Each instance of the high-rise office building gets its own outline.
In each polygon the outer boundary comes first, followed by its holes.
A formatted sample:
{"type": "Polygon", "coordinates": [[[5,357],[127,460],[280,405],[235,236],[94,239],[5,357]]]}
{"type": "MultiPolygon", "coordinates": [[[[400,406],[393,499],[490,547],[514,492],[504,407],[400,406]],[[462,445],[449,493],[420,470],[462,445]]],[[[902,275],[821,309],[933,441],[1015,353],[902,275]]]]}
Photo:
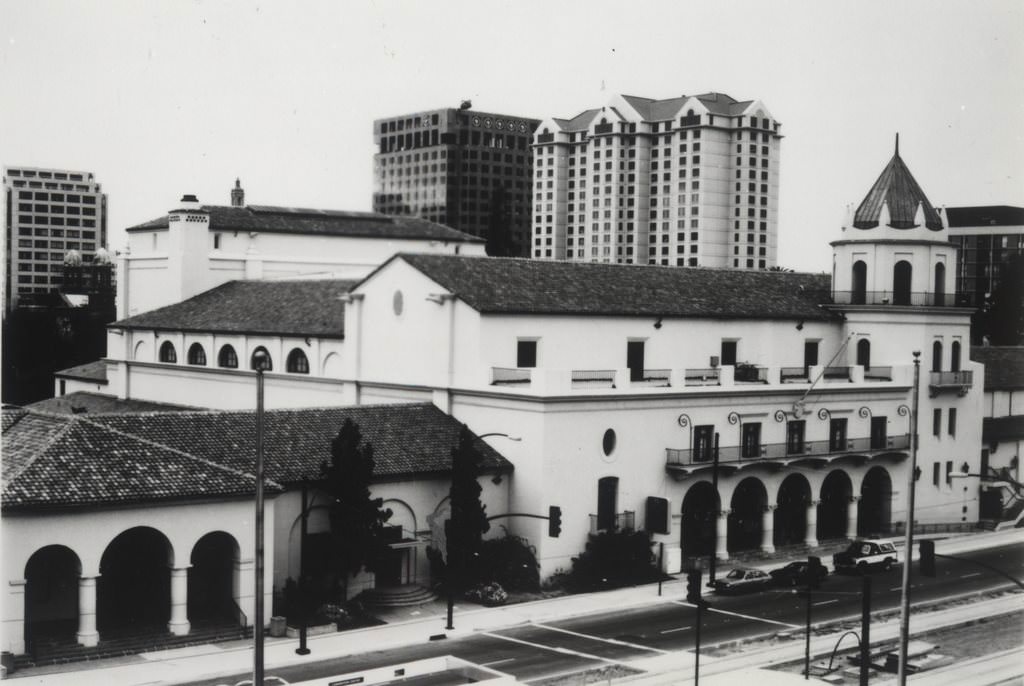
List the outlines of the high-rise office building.
{"type": "Polygon", "coordinates": [[[6,206],[5,316],[21,302],[43,297],[62,284],[65,258],[70,251],[76,251],[85,264],[91,263],[97,251],[107,244],[107,198],[92,173],[66,170],[23,167],[5,167],[3,178],[6,206]]]}
{"type": "Polygon", "coordinates": [[[963,295],[968,305],[981,307],[999,283],[1004,269],[1011,258],[1024,254],[1024,208],[1011,206],[946,207],[950,239],[958,247],[957,282],[957,292],[963,295]]]}
{"type": "Polygon", "coordinates": [[[375,172],[374,211],[394,215],[415,215],[488,240],[488,254],[528,256],[529,252],[531,205],[531,160],[530,145],[538,120],[515,116],[474,111],[466,101],[460,109],[449,108],[381,119],[374,121],[374,140],[378,151],[374,157],[375,172]]]}
{"type": "Polygon", "coordinates": [[[533,233],[532,257],[544,259],[622,263],[767,269],[776,265],[781,126],[759,100],[738,101],[720,92],[660,100],[616,94],[605,107],[587,110],[570,119],[549,118],[542,121],[534,138],[533,233]]]}

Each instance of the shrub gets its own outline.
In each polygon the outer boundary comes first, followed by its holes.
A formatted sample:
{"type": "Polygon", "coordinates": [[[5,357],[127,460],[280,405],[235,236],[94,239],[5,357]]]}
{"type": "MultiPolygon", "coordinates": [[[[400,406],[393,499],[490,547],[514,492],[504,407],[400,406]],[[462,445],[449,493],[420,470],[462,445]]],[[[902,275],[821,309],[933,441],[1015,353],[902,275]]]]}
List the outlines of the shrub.
{"type": "Polygon", "coordinates": [[[465,593],[465,598],[470,601],[477,602],[489,607],[502,605],[506,603],[508,599],[508,594],[500,584],[493,582],[485,584],[479,584],[473,587],[465,593]]]}
{"type": "Polygon", "coordinates": [[[596,590],[645,583],[657,580],[661,575],[655,565],[649,534],[644,531],[609,531],[590,536],[584,552],[572,560],[572,568],[568,581],[572,590],[596,590]]]}
{"type": "Polygon", "coordinates": [[[516,536],[507,535],[483,541],[480,554],[472,571],[473,578],[481,582],[497,581],[505,589],[515,591],[538,591],[540,586],[539,567],[533,547],[529,545],[526,539],[516,536]]]}

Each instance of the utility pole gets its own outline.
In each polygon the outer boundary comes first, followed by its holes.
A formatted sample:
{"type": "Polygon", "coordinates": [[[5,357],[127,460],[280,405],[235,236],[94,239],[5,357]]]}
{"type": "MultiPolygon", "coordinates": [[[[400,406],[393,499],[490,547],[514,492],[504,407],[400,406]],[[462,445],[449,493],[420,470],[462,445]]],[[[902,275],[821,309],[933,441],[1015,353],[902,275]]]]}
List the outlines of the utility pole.
{"type": "Polygon", "coordinates": [[[299,591],[301,607],[301,619],[299,648],[294,652],[299,655],[307,655],[311,652],[307,645],[309,614],[309,607],[308,586],[305,567],[306,543],[308,524],[308,481],[303,477],[301,492],[301,517],[300,540],[300,566],[299,591]]]}
{"type": "Polygon", "coordinates": [[[899,655],[898,668],[898,682],[900,686],[905,686],[907,674],[907,659],[909,636],[910,604],[911,559],[913,552],[913,537],[918,437],[918,422],[920,375],[920,351],[913,351],[914,377],[912,394],[910,462],[907,472],[907,512],[905,530],[905,550],[902,579],[899,655]]]}
{"type": "Polygon", "coordinates": [[[870,625],[872,582],[870,574],[864,574],[862,578],[862,612],[860,646],[859,686],[868,686],[870,665],[870,625]]]}
{"type": "Polygon", "coordinates": [[[257,387],[255,477],[255,536],[254,623],[253,684],[260,686],[264,683],[264,638],[263,634],[264,596],[264,498],[263,486],[264,468],[264,375],[267,355],[258,351],[253,357],[253,365],[256,371],[257,387]]]}
{"type": "Polygon", "coordinates": [[[712,486],[717,505],[715,512],[715,529],[714,546],[710,556],[709,573],[709,579],[708,586],[713,588],[716,577],[717,548],[718,544],[718,525],[717,518],[721,516],[722,506],[718,489],[719,438],[719,433],[715,432],[714,436],[712,474],[712,486]]]}

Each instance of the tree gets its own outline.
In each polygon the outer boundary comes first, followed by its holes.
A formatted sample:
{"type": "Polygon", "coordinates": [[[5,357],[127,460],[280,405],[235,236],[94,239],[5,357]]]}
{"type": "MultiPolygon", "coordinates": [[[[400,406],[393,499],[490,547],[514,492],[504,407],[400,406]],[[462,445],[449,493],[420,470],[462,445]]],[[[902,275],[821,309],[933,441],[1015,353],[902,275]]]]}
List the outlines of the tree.
{"type": "Polygon", "coordinates": [[[512,233],[512,220],[506,191],[503,185],[493,186],[490,198],[486,242],[485,248],[487,256],[515,256],[519,254],[519,246],[512,233]]]}
{"type": "Polygon", "coordinates": [[[476,438],[464,424],[460,430],[457,446],[452,449],[452,471],[450,493],[450,506],[451,512],[446,534],[447,556],[447,575],[450,583],[461,587],[467,580],[467,574],[474,556],[479,554],[482,546],[482,536],[490,529],[485,507],[480,499],[482,488],[479,482],[481,456],[474,445],[476,438]]]}
{"type": "Polygon", "coordinates": [[[382,509],[383,498],[371,498],[369,487],[374,469],[373,446],[364,442],[357,424],[347,418],[332,443],[330,462],[324,461],[321,466],[322,487],[332,499],[329,510],[332,545],[330,559],[332,568],[342,579],[343,597],[347,597],[348,578],[365,568],[372,570],[387,550],[387,545],[381,535],[384,525],[392,515],[391,509],[382,509]]]}

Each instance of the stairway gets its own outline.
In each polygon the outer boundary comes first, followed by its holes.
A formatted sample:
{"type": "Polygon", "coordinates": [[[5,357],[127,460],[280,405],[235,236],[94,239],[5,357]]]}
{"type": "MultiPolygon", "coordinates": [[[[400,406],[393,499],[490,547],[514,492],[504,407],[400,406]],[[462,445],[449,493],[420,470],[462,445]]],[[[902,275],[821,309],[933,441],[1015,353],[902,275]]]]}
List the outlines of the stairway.
{"type": "Polygon", "coordinates": [[[374,589],[366,590],[356,598],[366,609],[404,607],[419,605],[436,600],[438,596],[432,591],[421,586],[413,584],[406,585],[379,587],[374,589]]]}

